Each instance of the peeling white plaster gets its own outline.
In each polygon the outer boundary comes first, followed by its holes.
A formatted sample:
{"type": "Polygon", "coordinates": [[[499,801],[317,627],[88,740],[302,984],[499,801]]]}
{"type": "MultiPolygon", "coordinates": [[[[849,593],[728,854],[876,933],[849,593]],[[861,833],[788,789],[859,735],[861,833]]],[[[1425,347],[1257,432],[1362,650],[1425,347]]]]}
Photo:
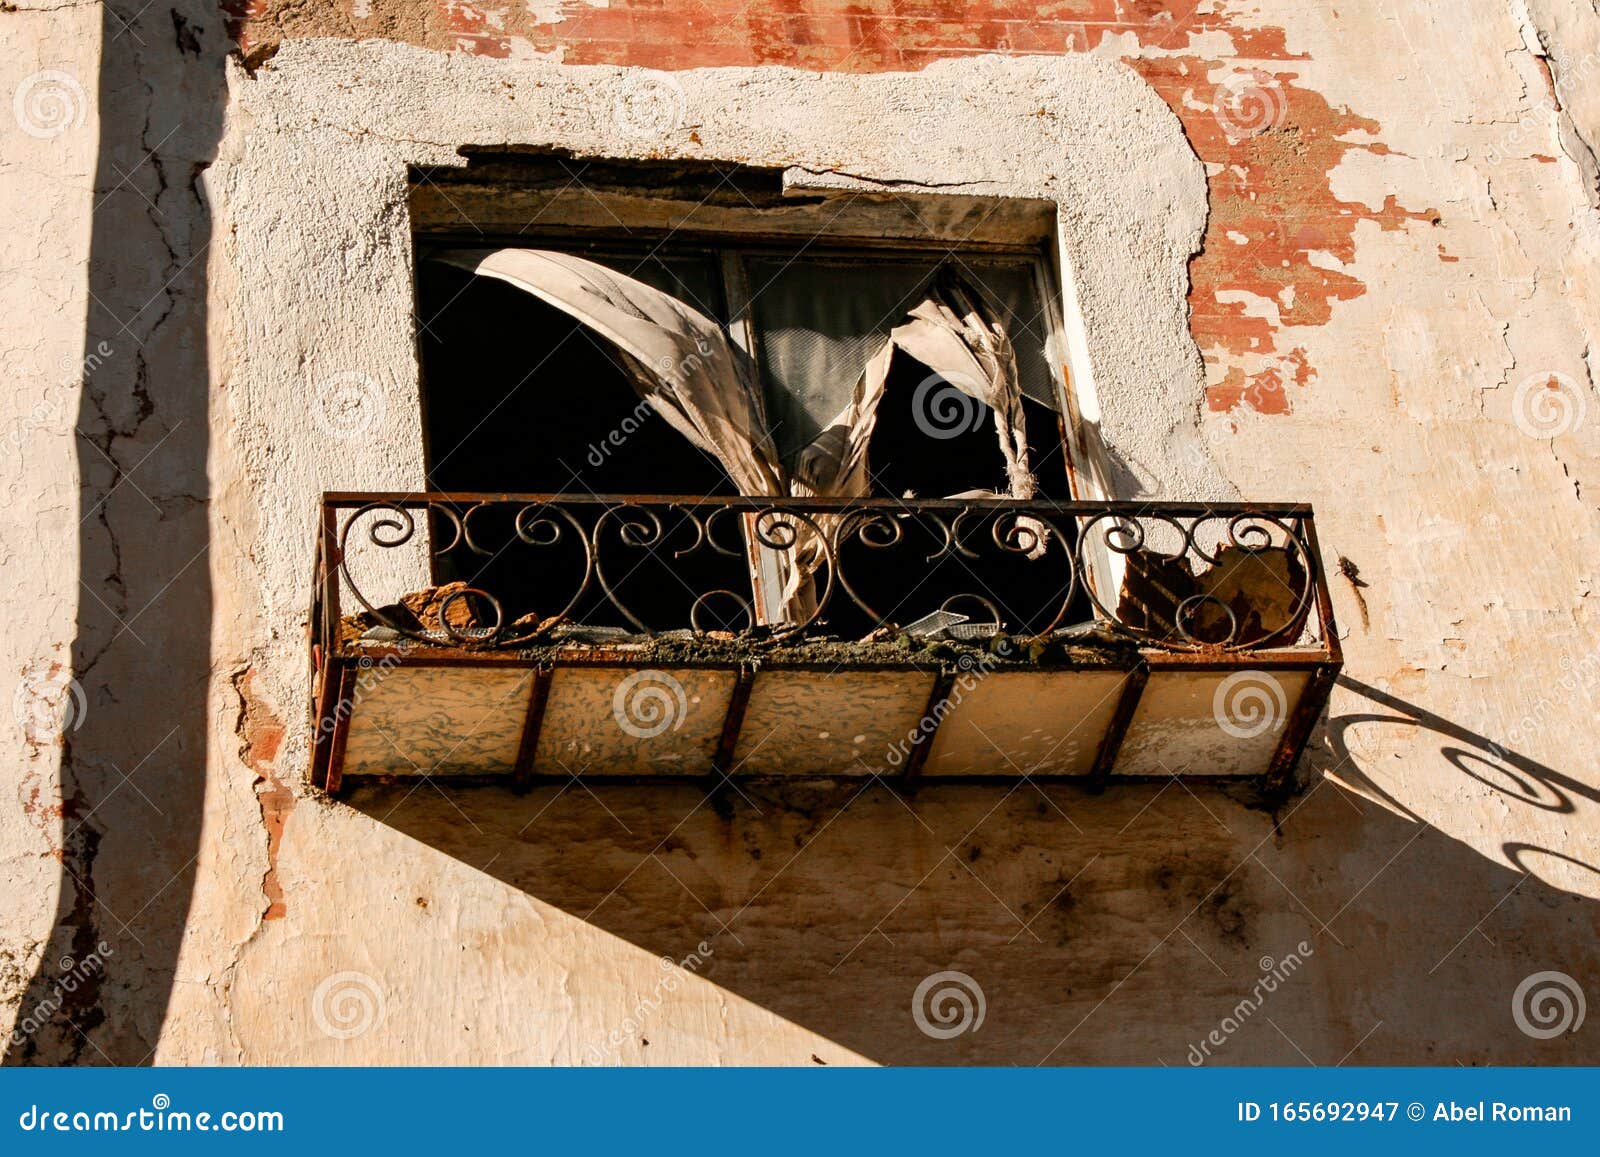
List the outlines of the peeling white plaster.
{"type": "Polygon", "coordinates": [[[610,8],[609,0],[555,0],[555,2],[541,2],[541,0],[526,0],[526,5],[536,24],[555,24],[568,20],[568,12],[579,5],[594,8],[610,8]]]}

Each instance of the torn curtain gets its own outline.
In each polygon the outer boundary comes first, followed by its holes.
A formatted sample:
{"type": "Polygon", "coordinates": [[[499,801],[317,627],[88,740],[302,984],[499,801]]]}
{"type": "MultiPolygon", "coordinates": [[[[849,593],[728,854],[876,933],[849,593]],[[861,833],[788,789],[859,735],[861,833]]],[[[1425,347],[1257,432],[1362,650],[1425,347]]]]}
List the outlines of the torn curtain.
{"type": "Polygon", "coordinates": [[[786,494],[778,458],[767,431],[756,376],[747,356],[729,341],[720,324],[669,294],[591,261],[566,253],[525,249],[503,249],[491,251],[454,250],[440,255],[440,259],[482,275],[502,280],[550,304],[605,337],[622,352],[636,391],[664,420],[698,448],[719,460],[742,495],[769,497],[786,494]]]}
{"type": "MultiPolygon", "coordinates": [[[[850,402],[797,457],[793,473],[785,470],[768,431],[759,380],[753,364],[716,321],[669,294],[589,260],[561,252],[528,249],[446,250],[437,259],[505,282],[534,295],[605,337],[620,351],[638,395],[695,446],[719,460],[743,496],[863,497],[872,493],[868,448],[896,352],[912,357],[963,394],[990,407],[1006,469],[1009,497],[1030,498],[1037,488],[1030,470],[1015,352],[1004,328],[970,287],[956,278],[942,278],[890,333],[855,384],[850,402]]],[[[804,621],[813,609],[812,580],[826,559],[825,545],[801,526],[800,540],[773,560],[782,590],[768,605],[790,623],[804,621]]],[[[832,534],[831,519],[818,518],[825,533],[832,534]]],[[[996,496],[980,490],[951,497],[996,496]]]]}
{"type": "MultiPolygon", "coordinates": [[[[1037,488],[1029,466],[1021,393],[1014,349],[1001,322],[995,318],[976,293],[958,279],[948,278],[935,285],[890,334],[857,383],[850,403],[797,458],[793,492],[819,496],[856,497],[871,493],[868,447],[896,352],[903,352],[943,379],[944,385],[990,407],[1007,474],[1008,496],[1031,499],[1037,488]]],[[[925,411],[917,416],[932,429],[939,425],[937,390],[914,401],[925,411]]],[[[980,496],[970,492],[959,497],[980,496]]]]}

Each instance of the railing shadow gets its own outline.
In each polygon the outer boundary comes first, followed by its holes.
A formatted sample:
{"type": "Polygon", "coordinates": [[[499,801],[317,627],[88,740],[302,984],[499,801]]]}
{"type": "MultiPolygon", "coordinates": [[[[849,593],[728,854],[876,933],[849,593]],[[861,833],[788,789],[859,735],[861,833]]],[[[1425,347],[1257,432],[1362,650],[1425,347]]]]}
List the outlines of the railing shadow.
{"type": "MultiPolygon", "coordinates": [[[[1508,1018],[1505,999],[1525,974],[1568,961],[1552,950],[1594,904],[1499,864],[1449,836],[1325,784],[1274,818],[1223,786],[1120,783],[1098,797],[1063,785],[931,785],[909,799],[883,784],[742,785],[710,794],[690,785],[588,786],[576,781],[519,795],[504,789],[368,784],[352,791],[350,806],[472,870],[446,873],[458,888],[493,890],[479,872],[533,900],[528,928],[503,928],[500,941],[564,969],[592,967],[563,957],[581,937],[561,926],[580,921],[657,958],[704,957],[698,976],[723,991],[871,1061],[888,1064],[1174,1064],[1249,992],[1260,962],[1304,941],[1315,948],[1305,982],[1273,1000],[1272,1020],[1296,1047],[1263,1021],[1219,1055],[1215,1063],[1420,1063],[1550,1063],[1508,1018]],[[967,974],[984,993],[987,1016],[980,1030],[940,1040],[921,1030],[912,1012],[919,984],[949,970],[967,974]],[[1477,926],[1494,935],[1499,947],[1466,935],[1477,926]]],[[[619,986],[613,1025],[595,1012],[564,1027],[556,1063],[689,1063],[663,1012],[632,1014],[635,997],[619,986]]],[[[744,1056],[770,1028],[719,1045],[722,1063],[814,1063],[798,1034],[784,1052],[744,1056]]],[[[1597,1057],[1581,1039],[1562,1054],[1564,1064],[1597,1057]]],[[[492,1048],[494,1026],[466,1025],[472,1040],[492,1048]]],[[[619,971],[629,954],[614,947],[596,967],[619,971]]]]}
{"type": "MultiPolygon", "coordinates": [[[[1556,965],[1583,975],[1585,947],[1569,931],[1593,919],[1593,893],[1564,890],[1533,872],[1541,855],[1593,873],[1580,855],[1506,841],[1503,861],[1425,822],[1366,772],[1351,733],[1365,724],[1402,725],[1436,738],[1449,765],[1525,806],[1564,814],[1600,796],[1594,788],[1418,706],[1349,678],[1340,682],[1375,706],[1327,719],[1319,733],[1343,780],[1312,780],[1287,802],[1257,799],[1241,786],[1116,783],[1101,797],[1061,784],[926,785],[910,798],[881,783],[602,786],[575,779],[520,795],[500,789],[365,783],[349,796],[354,809],[572,918],[656,956],[680,960],[703,941],[716,949],[702,979],[870,1060],[891,1064],[1176,1063],[1218,1014],[1234,1007],[1258,960],[1284,952],[1289,927],[1315,948],[1321,980],[1273,1009],[1275,1027],[1231,1048],[1225,1063],[1335,1063],[1355,1055],[1358,1063],[1550,1063],[1506,1013],[1506,999],[1527,974],[1556,965]],[[982,1031],[947,1042],[919,1030],[909,1006],[920,981],[954,969],[981,982],[990,1012],[982,1031]]],[[[627,1063],[648,1063],[647,1029],[628,1045],[627,1063]]],[[[1587,1039],[1558,1054],[1562,1064],[1597,1056],[1587,1039]]],[[[616,1052],[564,1058],[615,1064],[616,1052]]]]}
{"type": "Polygon", "coordinates": [[[1348,676],[1340,674],[1335,683],[1386,708],[1387,712],[1347,713],[1330,718],[1326,725],[1327,742],[1336,760],[1360,786],[1404,814],[1412,814],[1401,803],[1360,771],[1359,762],[1352,751],[1348,735],[1354,729],[1371,723],[1415,727],[1432,733],[1441,739],[1440,755],[1461,773],[1518,802],[1547,811],[1570,814],[1576,810],[1578,799],[1600,804],[1600,789],[1575,779],[1421,707],[1348,676]]]}

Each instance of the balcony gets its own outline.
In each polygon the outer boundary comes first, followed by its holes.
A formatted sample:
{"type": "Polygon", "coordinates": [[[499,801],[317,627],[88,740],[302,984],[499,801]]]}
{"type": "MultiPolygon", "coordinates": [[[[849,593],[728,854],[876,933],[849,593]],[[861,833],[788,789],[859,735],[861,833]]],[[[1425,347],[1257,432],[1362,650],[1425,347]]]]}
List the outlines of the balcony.
{"type": "Polygon", "coordinates": [[[1118,778],[1252,778],[1275,790],[1285,782],[1324,704],[1341,660],[1310,508],[1297,505],[1023,501],[1010,499],[787,499],[336,492],[323,499],[311,621],[315,739],[312,780],[331,793],[360,778],[509,782],[564,781],[881,776],[902,783],[967,780],[1075,779],[1097,789],[1118,778]]]}

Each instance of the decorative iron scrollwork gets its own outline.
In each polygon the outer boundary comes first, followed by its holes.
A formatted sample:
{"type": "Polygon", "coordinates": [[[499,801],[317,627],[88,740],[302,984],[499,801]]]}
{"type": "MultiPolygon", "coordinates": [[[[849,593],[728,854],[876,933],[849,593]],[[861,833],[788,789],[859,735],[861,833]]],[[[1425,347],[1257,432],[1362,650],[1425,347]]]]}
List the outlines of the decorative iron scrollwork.
{"type": "Polygon", "coordinates": [[[1239,651],[1293,645],[1324,631],[1328,611],[1307,508],[1291,506],[1095,503],[1010,500],[659,499],[631,496],[461,496],[431,495],[330,496],[324,524],[323,602],[347,590],[361,607],[359,620],[425,645],[470,649],[526,647],[584,629],[650,636],[681,632],[781,639],[814,634],[859,638],[922,623],[965,623],[966,638],[991,633],[1024,642],[1091,627],[1148,647],[1179,651],[1239,651]],[[364,553],[416,547],[425,532],[435,580],[454,582],[383,604],[364,593],[364,553]]]}

